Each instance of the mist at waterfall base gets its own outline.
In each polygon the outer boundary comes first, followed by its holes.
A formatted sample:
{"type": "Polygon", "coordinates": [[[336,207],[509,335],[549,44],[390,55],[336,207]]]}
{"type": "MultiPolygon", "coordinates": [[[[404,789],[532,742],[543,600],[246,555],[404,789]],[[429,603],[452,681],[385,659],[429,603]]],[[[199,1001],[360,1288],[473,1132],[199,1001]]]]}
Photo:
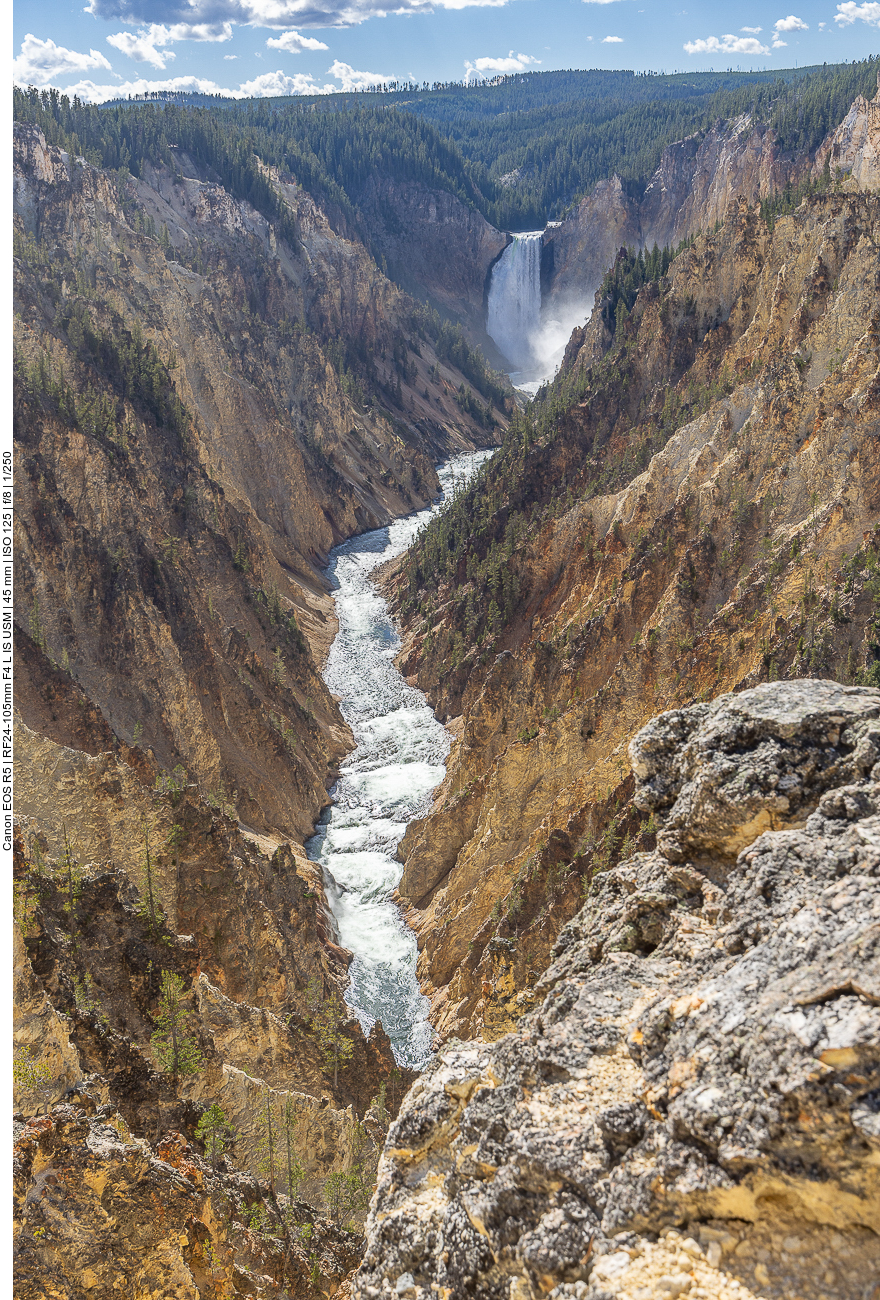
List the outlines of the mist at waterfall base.
{"type": "Polygon", "coordinates": [[[307,847],[308,856],[322,867],[328,901],[340,943],[354,954],[346,997],[366,1034],[380,1019],[400,1064],[422,1068],[432,1050],[427,999],[421,994],[416,977],[417,942],[390,896],[402,873],[394,852],[410,821],[428,811],[433,790],[444,778],[450,738],[419,690],[407,684],[393,662],[401,645],[384,600],[370,577],[377,566],[402,553],[454,486],[466,482],[491,452],[465,454],[437,468],[444,496],[430,508],[396,521],[389,526],[348,540],[332,552],[328,574],[333,584],[339,626],[323,674],[329,689],[341,698],[340,707],[358,745],[342,764],[339,780],[330,792],[332,802],[307,847]]]}
{"type": "Polygon", "coordinates": [[[553,302],[552,307],[542,307],[540,268],[544,231],[516,234],[493,268],[488,297],[487,332],[513,367],[509,377],[516,388],[533,395],[543,383],[552,378],[561,361],[572,330],[586,322],[592,310],[593,292],[583,297],[553,302]]]}

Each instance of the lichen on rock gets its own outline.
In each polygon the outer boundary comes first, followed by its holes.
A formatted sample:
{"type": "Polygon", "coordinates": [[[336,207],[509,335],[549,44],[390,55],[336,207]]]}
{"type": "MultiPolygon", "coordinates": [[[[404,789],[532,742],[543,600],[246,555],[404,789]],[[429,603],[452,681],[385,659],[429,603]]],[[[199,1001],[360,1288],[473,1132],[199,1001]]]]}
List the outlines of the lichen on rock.
{"type": "Polygon", "coordinates": [[[640,731],[631,744],[637,803],[652,807],[661,823],[655,852],[639,854],[595,877],[585,906],[559,936],[555,960],[537,986],[543,1001],[498,1042],[449,1045],[411,1091],[389,1136],[368,1228],[367,1252],[353,1291],[363,1300],[389,1295],[454,1299],[468,1295],[530,1300],[549,1294],[595,1300],[688,1294],[697,1297],[789,1295],[846,1299],[872,1295],[880,1260],[878,1145],[880,1141],[880,770],[877,749],[880,691],[814,680],[776,683],[662,715],[640,731]]]}

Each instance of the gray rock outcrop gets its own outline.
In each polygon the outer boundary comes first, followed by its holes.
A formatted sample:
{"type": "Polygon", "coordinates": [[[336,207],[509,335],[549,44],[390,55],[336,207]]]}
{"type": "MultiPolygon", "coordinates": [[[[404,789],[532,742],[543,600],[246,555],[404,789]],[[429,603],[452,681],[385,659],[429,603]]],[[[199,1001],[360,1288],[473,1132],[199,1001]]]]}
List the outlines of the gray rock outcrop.
{"type": "Polygon", "coordinates": [[[499,1042],[448,1045],[411,1091],[389,1134],[369,1223],[367,1253],[353,1289],[360,1300],[386,1295],[453,1300],[466,1295],[531,1300],[549,1294],[586,1300],[687,1295],[695,1297],[875,1297],[880,1253],[880,691],[815,680],[774,683],[659,716],[639,732],[631,746],[637,803],[660,822],[656,847],[594,877],[583,909],[559,936],[554,963],[541,980],[542,1003],[499,1042]]]}

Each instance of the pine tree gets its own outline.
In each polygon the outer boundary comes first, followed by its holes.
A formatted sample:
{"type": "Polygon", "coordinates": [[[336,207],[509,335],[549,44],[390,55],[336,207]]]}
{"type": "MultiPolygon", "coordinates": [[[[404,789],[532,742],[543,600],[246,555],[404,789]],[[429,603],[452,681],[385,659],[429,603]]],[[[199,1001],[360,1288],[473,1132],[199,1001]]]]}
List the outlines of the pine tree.
{"type": "Polygon", "coordinates": [[[344,1222],[351,1215],[361,1215],[368,1207],[375,1183],[376,1153],[370,1138],[363,1125],[356,1124],[353,1163],[349,1169],[331,1174],[324,1183],[322,1198],[334,1223],[344,1222]]]}
{"type": "Polygon", "coordinates": [[[149,923],[150,931],[153,938],[158,934],[160,919],[160,915],[155,896],[152,855],[150,849],[149,824],[145,815],[143,821],[144,847],[145,848],[143,885],[144,895],[142,902],[142,910],[149,923]]]}
{"type": "Polygon", "coordinates": [[[381,1128],[387,1132],[391,1119],[391,1115],[386,1103],[386,1098],[387,1086],[384,1080],[380,1084],[378,1092],[371,1100],[370,1105],[370,1109],[372,1109],[381,1128]]]}
{"type": "Polygon", "coordinates": [[[190,1018],[183,1004],[184,981],[171,971],[163,971],[161,979],[160,1009],[155,1021],[156,1029],[151,1038],[151,1047],[161,1070],[171,1074],[175,1086],[179,1077],[197,1074],[202,1066],[203,1058],[196,1036],[191,1032],[190,1018]]]}
{"type": "Polygon", "coordinates": [[[292,1099],[288,1092],[282,1107],[280,1128],[282,1153],[284,1160],[288,1195],[292,1203],[296,1198],[300,1187],[305,1177],[305,1171],[296,1149],[296,1132],[300,1116],[300,1104],[292,1099]]]}
{"type": "Polygon", "coordinates": [[[272,1112],[270,1087],[266,1084],[265,1091],[264,1106],[261,1107],[260,1126],[260,1135],[258,1141],[258,1161],[260,1170],[266,1174],[269,1186],[270,1195],[274,1198],[276,1194],[276,1179],[279,1162],[280,1135],[278,1125],[272,1112]]]}
{"type": "Polygon", "coordinates": [[[195,1131],[195,1136],[203,1145],[205,1154],[211,1158],[212,1169],[216,1172],[217,1160],[235,1140],[235,1132],[222,1109],[217,1103],[213,1103],[202,1115],[195,1131]]]}
{"type": "Polygon", "coordinates": [[[64,851],[61,862],[61,869],[67,893],[67,900],[65,908],[71,919],[71,927],[73,927],[73,917],[74,907],[79,895],[81,887],[82,873],[72,849],[66,826],[63,826],[64,851]]]}
{"type": "Polygon", "coordinates": [[[347,1011],[338,995],[331,994],[316,1017],[314,1022],[322,1052],[324,1068],[329,1071],[332,1067],[334,1090],[338,1084],[338,1073],[340,1065],[344,1067],[351,1058],[354,1050],[352,1041],[342,1032],[348,1018],[347,1011]]]}

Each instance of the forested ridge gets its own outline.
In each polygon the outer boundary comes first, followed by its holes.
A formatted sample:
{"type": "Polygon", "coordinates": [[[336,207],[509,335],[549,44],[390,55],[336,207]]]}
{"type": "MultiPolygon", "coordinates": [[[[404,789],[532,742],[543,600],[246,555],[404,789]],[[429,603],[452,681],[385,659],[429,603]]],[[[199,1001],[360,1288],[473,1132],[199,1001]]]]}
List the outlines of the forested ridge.
{"type": "Polygon", "coordinates": [[[49,141],[102,167],[138,172],[145,161],[173,163],[172,150],[182,149],[213,170],[222,183],[284,227],[283,206],[259,162],[292,177],[327,206],[333,219],[356,223],[359,199],[369,176],[383,175],[448,191],[479,211],[499,229],[534,229],[559,216],[599,180],[617,173],[630,191],[640,193],[670,143],[746,113],[777,131],[782,149],[791,153],[814,148],[842,119],[856,95],[872,96],[876,92],[877,58],[857,62],[770,73],[707,73],[660,76],[600,71],[535,73],[504,79],[498,85],[384,93],[216,103],[208,107],[186,102],[139,101],[92,107],[53,92],[16,91],[14,116],[40,124],[49,141]]]}

